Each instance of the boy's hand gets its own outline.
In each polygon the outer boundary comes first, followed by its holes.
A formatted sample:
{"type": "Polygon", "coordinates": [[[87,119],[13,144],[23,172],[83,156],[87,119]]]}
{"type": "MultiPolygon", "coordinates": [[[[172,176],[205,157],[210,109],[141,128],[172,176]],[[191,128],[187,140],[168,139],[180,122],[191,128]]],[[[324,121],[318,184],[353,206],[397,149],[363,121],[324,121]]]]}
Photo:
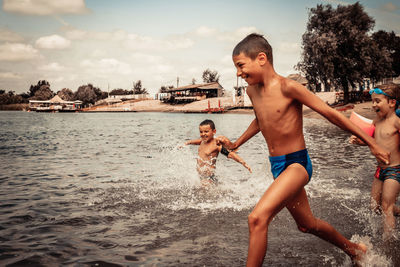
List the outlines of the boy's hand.
{"type": "Polygon", "coordinates": [[[248,169],[251,174],[252,172],[252,171],[250,167],[250,165],[249,167],[247,163],[244,163],[243,166],[248,169]]]}
{"type": "Polygon", "coordinates": [[[354,135],[352,135],[349,139],[349,143],[351,144],[362,145],[366,145],[363,141],[356,136],[354,135]]]}
{"type": "Polygon", "coordinates": [[[385,150],[382,149],[378,146],[374,147],[370,147],[370,149],[372,153],[376,158],[378,161],[379,162],[384,163],[382,164],[389,165],[390,163],[390,153],[385,150]]]}
{"type": "Polygon", "coordinates": [[[221,144],[222,145],[228,149],[231,150],[233,150],[234,146],[233,144],[227,137],[223,136],[218,136],[217,138],[216,136],[217,144],[221,144]]]}

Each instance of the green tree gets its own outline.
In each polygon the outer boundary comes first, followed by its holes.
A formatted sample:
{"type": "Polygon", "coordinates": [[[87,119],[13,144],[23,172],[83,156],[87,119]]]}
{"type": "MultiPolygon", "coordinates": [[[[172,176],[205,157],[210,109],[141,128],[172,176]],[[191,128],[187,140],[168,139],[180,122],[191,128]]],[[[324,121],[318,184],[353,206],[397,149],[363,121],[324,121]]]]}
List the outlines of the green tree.
{"type": "Polygon", "coordinates": [[[159,90],[159,93],[167,93],[168,91],[168,90],[167,86],[161,86],[159,90]]]}
{"type": "Polygon", "coordinates": [[[66,101],[71,101],[75,100],[74,98],[74,94],[72,90],[68,88],[63,88],[63,89],[57,92],[57,95],[62,99],[66,101]]]}
{"type": "Polygon", "coordinates": [[[218,82],[220,77],[217,71],[211,71],[211,70],[207,68],[207,69],[203,71],[202,78],[204,83],[218,82]]]}
{"type": "Polygon", "coordinates": [[[389,54],[390,57],[392,61],[392,64],[391,64],[393,72],[392,74],[396,76],[400,76],[400,37],[396,35],[392,30],[392,32],[388,32],[380,30],[380,31],[376,32],[372,34],[372,37],[375,42],[380,50],[386,50],[389,54]]]}
{"type": "Polygon", "coordinates": [[[332,85],[343,90],[345,104],[349,99],[349,86],[355,87],[356,83],[362,82],[363,78],[371,76],[378,63],[383,72],[388,66],[386,60],[388,58],[384,51],[379,51],[368,34],[372,29],[374,25],[374,20],[364,11],[362,6],[358,2],[352,5],[343,6],[339,4],[335,10],[331,5],[318,5],[310,10],[306,33],[303,34],[302,49],[303,48],[301,61],[297,64],[296,68],[305,74],[308,81],[312,84],[316,84],[320,83],[332,85]],[[381,61],[373,62],[378,59],[381,61]]]}
{"type": "Polygon", "coordinates": [[[84,106],[86,106],[89,104],[93,104],[96,102],[97,98],[94,88],[92,84],[89,84],[85,85],[81,85],[77,90],[74,95],[74,97],[76,100],[80,100],[82,101],[84,106]]]}
{"type": "Polygon", "coordinates": [[[141,80],[138,80],[135,84],[134,82],[133,93],[136,94],[148,94],[147,90],[146,88],[142,88],[142,84],[141,80]]]}
{"type": "Polygon", "coordinates": [[[55,94],[50,88],[49,86],[45,85],[41,86],[40,87],[35,93],[33,97],[31,97],[31,99],[36,100],[48,100],[52,98],[55,94]]]}
{"type": "Polygon", "coordinates": [[[44,80],[39,80],[37,84],[35,85],[31,85],[28,94],[29,92],[30,97],[33,97],[38,90],[45,87],[50,88],[50,85],[48,81],[44,80]]]}

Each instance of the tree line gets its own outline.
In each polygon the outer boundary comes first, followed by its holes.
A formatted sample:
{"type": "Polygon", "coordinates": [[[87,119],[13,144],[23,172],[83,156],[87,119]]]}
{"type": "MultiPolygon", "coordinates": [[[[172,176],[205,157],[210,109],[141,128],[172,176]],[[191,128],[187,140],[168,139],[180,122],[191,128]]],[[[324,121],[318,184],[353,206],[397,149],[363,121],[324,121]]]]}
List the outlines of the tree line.
{"type": "MultiPolygon", "coordinates": [[[[64,88],[57,92],[56,93],[51,90],[49,81],[43,80],[39,80],[36,85],[31,85],[27,93],[17,94],[13,91],[6,92],[5,90],[0,90],[0,105],[13,104],[20,104],[27,103],[31,100],[48,100],[57,95],[62,99],[66,101],[73,101],[78,100],[82,101],[84,106],[91,104],[93,104],[97,101],[107,98],[109,93],[103,91],[99,88],[92,85],[93,84],[82,85],[78,87],[77,91],[73,92],[70,88],[64,88]]],[[[139,80],[133,84],[132,90],[118,89],[113,89],[110,94],[120,95],[135,94],[147,94],[147,89],[142,87],[142,82],[139,80]]]]}
{"type": "Polygon", "coordinates": [[[357,2],[355,4],[343,6],[339,4],[336,9],[329,5],[320,4],[310,9],[306,32],[302,35],[302,58],[295,68],[303,73],[308,81],[312,85],[324,84],[326,88],[332,87],[343,90],[345,104],[349,98],[349,89],[363,83],[365,78],[369,78],[373,84],[383,79],[400,75],[400,37],[393,32],[380,31],[371,33],[375,23],[373,18],[368,15],[361,4],[357,2]]]}

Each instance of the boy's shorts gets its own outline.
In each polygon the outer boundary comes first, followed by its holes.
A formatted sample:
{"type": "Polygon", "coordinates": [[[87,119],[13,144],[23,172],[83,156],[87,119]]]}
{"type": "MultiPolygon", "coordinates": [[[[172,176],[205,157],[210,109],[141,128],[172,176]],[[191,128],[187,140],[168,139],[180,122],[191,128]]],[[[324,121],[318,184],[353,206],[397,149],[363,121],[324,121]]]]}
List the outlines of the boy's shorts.
{"type": "Polygon", "coordinates": [[[269,158],[271,167],[271,171],[273,175],[274,179],[276,179],[288,166],[292,164],[297,163],[301,164],[305,169],[307,172],[309,177],[309,181],[311,180],[312,172],[312,165],[307,149],[305,149],[285,155],[272,157],[270,156],[269,158]]]}
{"type": "Polygon", "coordinates": [[[377,180],[378,179],[383,182],[388,179],[392,179],[395,180],[400,183],[400,165],[396,165],[398,166],[392,166],[384,168],[382,168],[378,166],[374,176],[377,180]]]}

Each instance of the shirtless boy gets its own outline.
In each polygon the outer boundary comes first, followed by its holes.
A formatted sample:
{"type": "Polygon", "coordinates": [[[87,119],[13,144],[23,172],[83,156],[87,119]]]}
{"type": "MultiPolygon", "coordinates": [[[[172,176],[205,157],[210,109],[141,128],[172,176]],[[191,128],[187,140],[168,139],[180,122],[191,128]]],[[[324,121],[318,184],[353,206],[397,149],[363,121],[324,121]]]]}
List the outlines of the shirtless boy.
{"type": "Polygon", "coordinates": [[[205,120],[199,124],[200,139],[191,140],[186,142],[185,145],[199,145],[198,151],[197,166],[197,170],[201,179],[203,185],[210,183],[216,182],[215,174],[216,162],[219,152],[232,159],[240,163],[251,172],[251,169],[243,159],[234,152],[228,150],[220,144],[216,142],[218,141],[214,138],[216,131],[214,122],[211,120],[205,120]]]}
{"type": "MultiPolygon", "coordinates": [[[[400,85],[396,84],[385,84],[369,91],[372,98],[372,107],[376,113],[376,117],[373,121],[375,127],[374,137],[378,145],[390,152],[390,164],[379,163],[373,180],[371,192],[371,208],[378,212],[383,211],[384,217],[384,240],[388,240],[393,237],[396,221],[394,215],[399,215],[400,211],[399,207],[395,205],[400,189],[400,120],[399,115],[396,115],[400,103],[397,99],[400,99],[400,85]]],[[[361,140],[354,136],[352,136],[349,141],[354,144],[365,145],[361,140]]]]}
{"type": "Polygon", "coordinates": [[[286,207],[296,222],[300,231],[313,234],[335,245],[351,257],[353,261],[359,260],[366,251],[366,245],[351,242],[334,229],[330,224],[313,216],[308,201],[304,187],[309,182],[312,172],[311,162],[307,152],[303,132],[302,104],[306,105],[326,118],[331,122],[357,136],[369,145],[372,153],[381,161],[388,163],[389,159],[388,153],[380,148],[376,143],[374,139],[368,136],[344,116],[329,106],[299,83],[281,76],[276,73],[273,66],[272,48],[263,36],[256,34],[251,34],[235,46],[233,53],[233,62],[237,69],[237,76],[242,77],[248,84],[247,93],[252,102],[256,117],[245,132],[233,143],[225,137],[219,137],[220,142],[229,149],[236,149],[260,131],[265,138],[269,151],[272,172],[275,180],[266,191],[248,217],[249,231],[249,242],[247,266],[261,266],[266,253],[268,226],[276,214],[282,209],[286,207]]]}

